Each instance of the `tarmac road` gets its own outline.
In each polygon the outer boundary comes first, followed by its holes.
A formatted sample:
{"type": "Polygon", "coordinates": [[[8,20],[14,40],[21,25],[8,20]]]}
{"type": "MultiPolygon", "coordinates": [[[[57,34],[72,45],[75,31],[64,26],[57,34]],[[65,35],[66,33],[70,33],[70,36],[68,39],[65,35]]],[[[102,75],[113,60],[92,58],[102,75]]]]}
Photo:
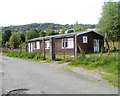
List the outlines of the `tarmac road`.
{"type": "Polygon", "coordinates": [[[20,89],[22,88],[29,89],[29,91],[26,91],[30,94],[118,94],[118,88],[115,87],[108,83],[97,81],[91,81],[86,78],[83,77],[85,76],[82,76],[73,72],[66,71],[57,69],[52,67],[48,64],[43,64],[38,62],[27,60],[3,56],[0,56],[1,59],[2,57],[2,63],[0,63],[0,67],[2,65],[3,74],[1,71],[0,76],[0,81],[2,76],[2,84],[0,82],[0,87],[2,86],[2,92],[0,92],[4,94],[11,90],[16,89],[20,89]]]}

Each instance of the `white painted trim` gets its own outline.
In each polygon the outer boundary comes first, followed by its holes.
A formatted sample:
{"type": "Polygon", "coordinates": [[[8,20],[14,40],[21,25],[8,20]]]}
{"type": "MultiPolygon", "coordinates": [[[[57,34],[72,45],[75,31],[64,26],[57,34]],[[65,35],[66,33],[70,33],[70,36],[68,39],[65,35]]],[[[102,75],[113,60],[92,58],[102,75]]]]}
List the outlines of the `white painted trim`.
{"type": "Polygon", "coordinates": [[[50,43],[48,39],[46,42],[45,40],[45,49],[50,49],[50,43]]]}
{"type": "Polygon", "coordinates": [[[31,49],[30,44],[30,43],[28,43],[28,50],[29,54],[31,51],[30,47],[31,49]]]}
{"type": "Polygon", "coordinates": [[[63,38],[66,39],[66,40],[64,40],[62,39],[62,49],[73,49],[74,48],[74,38],[63,38]],[[64,47],[65,46],[65,42],[67,42],[67,45],[69,45],[67,47],[64,47]],[[64,42],[64,46],[63,46],[63,42],[64,42]],[[66,41],[66,40],[68,40],[66,41]],[[71,40],[70,40],[71,39],[71,40]]]}
{"type": "Polygon", "coordinates": [[[40,49],[40,41],[37,41],[36,44],[37,48],[35,49],[40,49]]]}
{"type": "Polygon", "coordinates": [[[83,43],[88,43],[88,36],[83,36],[83,43]]]}
{"type": "Polygon", "coordinates": [[[100,51],[99,46],[99,39],[94,39],[93,42],[94,52],[99,52],[100,51]]]}

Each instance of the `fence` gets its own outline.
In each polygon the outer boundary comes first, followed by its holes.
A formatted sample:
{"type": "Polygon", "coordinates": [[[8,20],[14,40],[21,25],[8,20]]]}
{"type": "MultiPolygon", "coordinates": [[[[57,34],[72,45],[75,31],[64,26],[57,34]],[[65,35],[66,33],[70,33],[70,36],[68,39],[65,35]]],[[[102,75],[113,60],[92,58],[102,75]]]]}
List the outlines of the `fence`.
{"type": "MultiPolygon", "coordinates": [[[[113,47],[113,42],[109,41],[108,44],[109,42],[110,49],[114,49],[112,48],[114,47],[120,50],[120,41],[116,42],[114,42],[114,46],[113,47]]],[[[104,42],[104,46],[107,47],[106,42],[104,42]]]]}

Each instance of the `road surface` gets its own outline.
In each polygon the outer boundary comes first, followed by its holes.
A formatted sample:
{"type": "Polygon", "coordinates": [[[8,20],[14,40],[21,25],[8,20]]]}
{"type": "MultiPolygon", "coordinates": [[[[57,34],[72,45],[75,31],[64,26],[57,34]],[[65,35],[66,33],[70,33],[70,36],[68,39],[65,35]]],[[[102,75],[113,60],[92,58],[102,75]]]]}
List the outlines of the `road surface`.
{"type": "Polygon", "coordinates": [[[43,64],[38,62],[27,60],[3,56],[0,56],[1,59],[2,57],[2,60],[0,64],[2,67],[0,75],[0,80],[2,80],[2,84],[1,82],[0,84],[0,88],[2,85],[2,92],[0,92],[4,94],[11,90],[16,89],[20,89],[22,88],[29,89],[28,93],[31,94],[118,94],[118,88],[117,88],[113,86],[109,83],[102,82],[98,81],[91,81],[86,78],[85,78],[79,74],[75,74],[77,73],[62,70],[51,67],[49,64],[43,64]],[[2,79],[1,78],[2,76],[2,79]]]}

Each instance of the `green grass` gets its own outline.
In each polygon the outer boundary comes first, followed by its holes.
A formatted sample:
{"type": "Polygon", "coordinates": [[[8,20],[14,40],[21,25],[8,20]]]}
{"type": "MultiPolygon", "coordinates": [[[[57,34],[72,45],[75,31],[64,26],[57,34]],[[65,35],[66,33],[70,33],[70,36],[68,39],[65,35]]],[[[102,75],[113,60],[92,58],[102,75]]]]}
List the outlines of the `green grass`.
{"type": "Polygon", "coordinates": [[[60,69],[72,72],[75,72],[69,68],[60,68],[60,69]]]}
{"type": "Polygon", "coordinates": [[[104,77],[102,78],[107,80],[115,86],[118,87],[120,87],[120,81],[118,79],[118,75],[116,74],[117,75],[113,74],[105,74],[101,73],[101,75],[104,77]]]}
{"type": "Polygon", "coordinates": [[[74,58],[75,57],[71,55],[67,55],[67,53],[64,57],[64,54],[58,54],[57,52],[56,57],[57,59],[66,60],[73,60],[74,58]]]}
{"type": "Polygon", "coordinates": [[[29,59],[37,61],[44,59],[43,58],[41,54],[42,53],[36,52],[31,53],[25,52],[9,52],[4,55],[11,57],[15,57],[25,59],[29,59]]]}
{"type": "Polygon", "coordinates": [[[119,58],[118,57],[118,52],[113,52],[115,53],[110,53],[112,54],[108,55],[106,53],[102,55],[98,54],[99,53],[95,54],[92,54],[86,58],[79,57],[77,60],[74,60],[69,63],[70,66],[83,67],[90,70],[96,69],[100,69],[106,73],[107,74],[102,74],[104,79],[105,79],[107,80],[115,86],[120,87],[119,83],[120,84],[119,80],[118,82],[118,77],[119,71],[117,70],[120,70],[120,69],[117,68],[119,68],[118,64],[119,60],[118,62],[119,58]]]}

